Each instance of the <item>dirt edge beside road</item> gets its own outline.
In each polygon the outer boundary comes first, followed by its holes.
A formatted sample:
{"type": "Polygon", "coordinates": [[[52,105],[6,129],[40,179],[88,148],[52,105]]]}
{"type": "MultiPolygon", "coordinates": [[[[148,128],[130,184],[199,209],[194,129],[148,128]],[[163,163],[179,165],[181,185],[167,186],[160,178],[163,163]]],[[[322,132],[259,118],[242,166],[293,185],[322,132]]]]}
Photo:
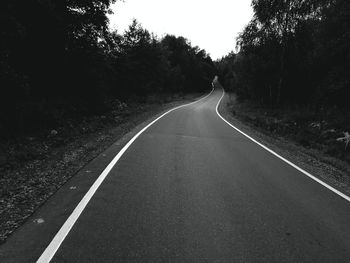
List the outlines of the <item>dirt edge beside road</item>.
{"type": "MultiPolygon", "coordinates": [[[[40,138],[30,138],[27,144],[31,144],[30,149],[34,149],[40,147],[45,148],[53,139],[57,145],[51,147],[40,155],[40,158],[34,158],[21,162],[10,168],[2,168],[0,176],[0,245],[5,242],[10,235],[19,227],[26,222],[31,215],[37,210],[53,195],[65,184],[88,164],[102,153],[113,144],[120,144],[120,147],[128,141],[138,129],[139,127],[148,123],[156,117],[170,109],[183,104],[196,100],[202,96],[198,94],[185,95],[187,96],[176,97],[172,102],[164,103],[145,103],[134,109],[126,115],[122,117],[116,122],[107,120],[111,117],[103,115],[81,123],[82,127],[73,127],[81,129],[82,132],[74,132],[74,138],[65,138],[58,129],[58,134],[50,134],[49,138],[41,140],[40,138]]],[[[20,143],[25,147],[26,139],[20,143]]]]}
{"type": "Polygon", "coordinates": [[[237,111],[234,115],[233,110],[238,111],[233,105],[231,95],[226,93],[219,106],[219,112],[224,118],[239,129],[263,144],[277,153],[313,175],[349,196],[350,194],[350,166],[345,162],[336,158],[327,155],[313,148],[306,148],[284,137],[272,134],[260,127],[259,128],[246,121],[243,121],[237,117],[237,111]]]}

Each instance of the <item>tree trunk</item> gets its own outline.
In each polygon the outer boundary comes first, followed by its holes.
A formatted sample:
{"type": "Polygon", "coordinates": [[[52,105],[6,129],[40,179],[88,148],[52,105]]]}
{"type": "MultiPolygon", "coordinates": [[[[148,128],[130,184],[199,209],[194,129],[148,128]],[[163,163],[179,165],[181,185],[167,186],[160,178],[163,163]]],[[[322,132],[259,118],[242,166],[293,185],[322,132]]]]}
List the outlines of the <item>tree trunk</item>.
{"type": "Polygon", "coordinates": [[[280,58],[280,73],[278,86],[277,95],[277,102],[276,100],[277,105],[280,105],[281,101],[282,85],[283,87],[284,76],[285,58],[285,52],[286,48],[284,44],[283,45],[282,52],[280,58]]]}
{"type": "Polygon", "coordinates": [[[289,22],[290,24],[291,1],[288,1],[287,3],[285,21],[283,28],[282,37],[282,49],[280,57],[280,73],[278,86],[277,95],[277,105],[280,105],[281,101],[282,94],[282,90],[284,79],[285,58],[287,48],[288,40],[288,34],[290,27],[289,22]]]}

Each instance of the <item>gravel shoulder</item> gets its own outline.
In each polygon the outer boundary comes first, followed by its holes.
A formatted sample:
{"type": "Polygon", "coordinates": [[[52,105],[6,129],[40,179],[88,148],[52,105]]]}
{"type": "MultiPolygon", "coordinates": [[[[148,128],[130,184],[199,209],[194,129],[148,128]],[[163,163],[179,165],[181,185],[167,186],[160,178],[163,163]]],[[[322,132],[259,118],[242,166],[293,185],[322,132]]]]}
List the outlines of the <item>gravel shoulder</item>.
{"type": "Polygon", "coordinates": [[[236,127],[257,140],[280,155],[307,171],[318,178],[349,196],[350,196],[350,166],[348,162],[339,159],[328,155],[317,149],[310,147],[304,147],[293,141],[283,136],[273,134],[262,127],[255,126],[254,123],[244,120],[240,117],[239,110],[245,110],[241,107],[235,107],[236,104],[234,94],[225,94],[219,106],[219,110],[223,117],[236,127]]]}
{"type": "Polygon", "coordinates": [[[1,147],[6,156],[0,166],[0,244],[5,242],[10,235],[19,227],[25,223],[41,206],[63,186],[84,169],[95,159],[113,144],[121,148],[133,135],[150,121],[171,108],[199,99],[200,94],[190,94],[190,95],[168,98],[168,102],[147,102],[130,105],[122,105],[114,112],[85,119],[79,122],[69,123],[43,134],[36,134],[19,138],[15,140],[2,143],[1,147]]]}

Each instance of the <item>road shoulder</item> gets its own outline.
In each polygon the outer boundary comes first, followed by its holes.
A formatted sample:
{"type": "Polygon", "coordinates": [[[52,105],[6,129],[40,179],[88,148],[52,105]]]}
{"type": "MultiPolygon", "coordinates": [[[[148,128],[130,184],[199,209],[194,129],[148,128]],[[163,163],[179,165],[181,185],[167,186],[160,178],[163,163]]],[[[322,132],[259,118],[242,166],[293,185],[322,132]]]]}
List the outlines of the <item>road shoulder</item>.
{"type": "Polygon", "coordinates": [[[315,149],[306,148],[295,143],[283,137],[275,135],[272,136],[260,129],[247,122],[243,122],[235,117],[232,113],[232,109],[228,106],[230,99],[229,95],[225,94],[218,108],[219,111],[222,116],[233,125],[280,155],[329,185],[349,196],[350,194],[350,185],[349,166],[344,162],[338,166],[332,165],[332,163],[339,163],[340,161],[326,155],[315,149]]]}
{"type": "MultiPolygon", "coordinates": [[[[38,204],[39,200],[31,200],[32,203],[38,205],[32,210],[36,211],[33,213],[24,209],[22,215],[27,214],[26,218],[18,222],[19,228],[13,226],[10,230],[14,231],[7,239],[5,243],[0,246],[0,257],[3,262],[31,262],[36,260],[40,255],[82,198],[104,169],[131,138],[151,122],[165,112],[174,107],[194,101],[201,96],[197,94],[155,107],[152,107],[131,117],[127,122],[117,127],[100,131],[93,135],[89,136],[89,147],[94,149],[92,153],[82,152],[85,158],[85,162],[81,160],[76,164],[72,163],[72,167],[80,166],[77,171],[72,173],[70,168],[68,175],[66,170],[56,171],[57,174],[62,173],[60,185],[56,186],[59,189],[53,193],[47,192],[47,198],[38,204]],[[101,142],[102,136],[107,139],[101,142]],[[27,258],[29,254],[33,258],[27,258]]],[[[67,152],[73,150],[67,148],[67,152]]]]}

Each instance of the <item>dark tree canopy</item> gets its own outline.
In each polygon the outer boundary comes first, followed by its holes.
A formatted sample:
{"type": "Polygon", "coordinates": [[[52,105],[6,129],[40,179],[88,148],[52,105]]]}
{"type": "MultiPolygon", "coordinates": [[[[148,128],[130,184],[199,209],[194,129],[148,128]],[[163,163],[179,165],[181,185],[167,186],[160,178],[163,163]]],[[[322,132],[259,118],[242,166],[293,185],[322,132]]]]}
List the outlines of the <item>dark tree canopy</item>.
{"type": "Polygon", "coordinates": [[[350,73],[350,1],[343,0],[253,0],[254,17],[237,39],[238,47],[238,53],[228,55],[218,62],[221,78],[228,88],[236,90],[240,97],[253,99],[267,105],[298,104],[334,106],[350,109],[347,100],[350,95],[349,83],[350,73]]]}
{"type": "Polygon", "coordinates": [[[109,31],[107,14],[112,11],[108,8],[116,0],[28,0],[24,1],[14,0],[3,0],[0,12],[0,35],[0,85],[1,89],[0,104],[0,135],[6,130],[18,131],[29,127],[50,126],[54,123],[57,115],[67,114],[78,116],[85,114],[92,114],[108,110],[110,101],[114,98],[124,98],[145,96],[156,93],[166,93],[204,91],[209,89],[210,82],[215,72],[213,64],[208,54],[204,51],[192,46],[185,38],[170,36],[159,39],[141,26],[136,20],[124,34],[109,31]]]}

